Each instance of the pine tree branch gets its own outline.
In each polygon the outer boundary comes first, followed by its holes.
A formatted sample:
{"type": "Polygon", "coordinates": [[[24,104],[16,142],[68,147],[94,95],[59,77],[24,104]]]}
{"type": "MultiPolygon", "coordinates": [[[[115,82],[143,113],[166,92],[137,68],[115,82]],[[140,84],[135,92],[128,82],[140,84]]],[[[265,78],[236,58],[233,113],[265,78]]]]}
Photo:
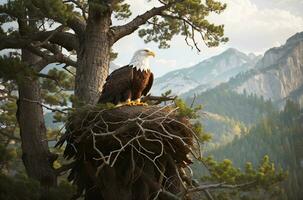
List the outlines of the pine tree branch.
{"type": "MultiPolygon", "coordinates": [[[[75,32],[79,37],[83,35],[85,31],[86,24],[76,13],[72,13],[65,22],[63,19],[57,16],[51,15],[52,14],[47,14],[43,13],[46,15],[44,17],[46,18],[53,19],[53,20],[62,24],[65,24],[75,32]]],[[[3,5],[0,5],[0,12],[1,14],[5,14],[12,17],[12,18],[23,19],[24,17],[25,16],[20,16],[15,12],[7,6],[3,5]]],[[[32,2],[32,6],[31,8],[41,12],[42,14],[43,12],[44,11],[40,11],[45,9],[41,7],[39,7],[39,0],[33,0],[32,2]]],[[[33,20],[37,20],[39,19],[35,19],[33,20]]]]}
{"type": "MultiPolygon", "coordinates": [[[[42,42],[42,44],[46,43],[48,41],[53,42],[51,43],[57,44],[64,47],[65,48],[70,51],[73,50],[77,50],[78,48],[78,39],[76,35],[71,33],[66,32],[62,32],[62,31],[64,27],[63,25],[60,26],[54,30],[48,31],[42,31],[34,33],[28,33],[27,32],[26,37],[16,36],[1,36],[0,39],[0,50],[7,48],[9,48],[20,49],[33,42],[42,42]]],[[[7,15],[17,19],[19,26],[19,30],[20,28],[20,24],[27,27],[26,22],[30,19],[24,19],[23,20],[24,16],[18,15],[12,10],[9,7],[2,5],[0,7],[0,13],[3,14],[7,14],[7,15]]],[[[39,19],[34,19],[37,20],[39,19]]],[[[75,23],[77,22],[72,22],[75,23]]]]}
{"type": "MultiPolygon", "coordinates": [[[[17,49],[21,49],[35,42],[39,41],[41,42],[48,41],[54,44],[57,44],[65,48],[70,51],[73,50],[78,50],[78,39],[74,34],[65,32],[49,31],[44,31],[46,32],[41,32],[35,33],[29,36],[24,37],[16,36],[0,36],[0,50],[6,49],[8,48],[17,49]]],[[[43,43],[42,45],[48,45],[43,43]]]]}
{"type": "MultiPolygon", "coordinates": [[[[67,18],[67,19],[62,18],[62,16],[58,16],[53,14],[54,13],[46,13],[42,11],[45,9],[43,4],[40,3],[40,0],[32,0],[32,6],[36,7],[34,8],[38,10],[39,10],[45,15],[44,17],[46,18],[53,19],[53,20],[62,24],[66,24],[69,27],[80,37],[84,34],[86,25],[85,21],[84,21],[74,12],[69,13],[69,15],[67,18]]],[[[63,1],[62,3],[64,3],[63,1]]]]}
{"type": "Polygon", "coordinates": [[[40,42],[39,40],[36,44],[32,45],[35,47],[39,47],[44,45],[47,44],[50,39],[54,37],[56,33],[62,32],[64,30],[64,26],[62,25],[58,27],[49,34],[49,36],[42,41],[40,42]]]}
{"type": "Polygon", "coordinates": [[[126,24],[120,26],[116,26],[111,28],[113,36],[113,44],[121,38],[132,33],[137,30],[140,26],[146,23],[147,23],[148,20],[157,15],[159,15],[164,11],[168,9],[175,4],[179,2],[181,2],[184,0],[176,0],[176,1],[165,4],[163,6],[157,7],[152,8],[152,9],[147,11],[143,14],[139,15],[133,19],[133,20],[126,24]]]}
{"type": "Polygon", "coordinates": [[[64,54],[60,53],[54,55],[50,55],[45,52],[42,51],[38,48],[36,48],[32,46],[27,46],[26,49],[35,54],[41,57],[40,61],[34,64],[34,66],[37,72],[40,72],[43,68],[49,64],[54,63],[64,63],[71,66],[76,67],[77,67],[77,62],[72,60],[66,56],[64,54]]]}
{"type": "Polygon", "coordinates": [[[29,39],[32,41],[41,41],[39,42],[47,41],[51,42],[51,43],[59,45],[70,51],[72,50],[76,50],[77,51],[79,47],[79,44],[78,37],[74,34],[66,32],[58,32],[58,30],[53,30],[51,31],[39,32],[32,35],[29,39]]]}
{"type": "Polygon", "coordinates": [[[252,181],[250,182],[249,182],[241,184],[233,184],[235,185],[230,184],[220,183],[214,184],[200,185],[200,186],[189,189],[182,194],[183,197],[186,194],[193,193],[197,192],[204,191],[211,189],[234,189],[247,187],[251,186],[256,183],[256,181],[252,181]]]}
{"type": "Polygon", "coordinates": [[[5,132],[0,129],[0,134],[12,140],[22,141],[21,140],[20,138],[13,135],[9,134],[5,132]]]}
{"type": "MultiPolygon", "coordinates": [[[[11,48],[18,49],[22,48],[30,43],[34,41],[38,41],[42,42],[46,40],[64,47],[68,50],[78,50],[78,37],[74,34],[66,32],[61,32],[61,25],[58,32],[58,27],[56,30],[40,32],[27,35],[31,37],[24,37],[0,36],[0,50],[7,48],[11,48]]],[[[7,6],[3,5],[0,5],[0,13],[5,14],[9,16],[18,20],[18,23],[29,20],[23,16],[19,15],[7,6]]],[[[84,33],[85,29],[85,24],[81,20],[77,20],[76,17],[70,17],[66,23],[77,30],[76,33],[81,32],[78,36],[84,33]]],[[[33,20],[38,20],[37,18],[33,20]]]]}
{"type": "Polygon", "coordinates": [[[60,85],[59,81],[56,77],[48,75],[48,74],[39,73],[35,74],[39,77],[49,79],[55,81],[57,85],[60,85]]]}
{"type": "Polygon", "coordinates": [[[71,3],[75,5],[75,6],[81,10],[82,16],[85,20],[86,21],[87,21],[87,17],[88,9],[87,11],[88,4],[85,5],[80,2],[77,0],[65,0],[62,2],[67,3],[71,3]]]}
{"type": "Polygon", "coordinates": [[[195,35],[195,31],[197,31],[201,35],[203,42],[204,40],[205,45],[209,47],[209,46],[205,41],[205,39],[203,33],[204,32],[202,29],[191,22],[190,21],[190,20],[185,17],[178,16],[171,14],[162,13],[161,16],[165,18],[169,18],[182,21],[184,23],[185,31],[185,38],[186,44],[193,48],[193,47],[188,41],[188,37],[190,37],[194,46],[199,53],[201,51],[199,47],[198,48],[198,43],[196,42],[195,35]],[[190,34],[189,31],[187,29],[186,25],[187,25],[192,28],[191,29],[190,34]]]}
{"type": "Polygon", "coordinates": [[[29,39],[13,37],[14,36],[0,36],[0,50],[6,49],[8,48],[15,49],[19,49],[23,48],[31,42],[29,39]]]}
{"type": "Polygon", "coordinates": [[[21,100],[32,103],[35,103],[53,112],[58,112],[63,114],[67,114],[67,113],[59,109],[55,109],[45,105],[45,104],[42,103],[38,101],[28,99],[24,98],[23,99],[19,99],[21,100]]]}

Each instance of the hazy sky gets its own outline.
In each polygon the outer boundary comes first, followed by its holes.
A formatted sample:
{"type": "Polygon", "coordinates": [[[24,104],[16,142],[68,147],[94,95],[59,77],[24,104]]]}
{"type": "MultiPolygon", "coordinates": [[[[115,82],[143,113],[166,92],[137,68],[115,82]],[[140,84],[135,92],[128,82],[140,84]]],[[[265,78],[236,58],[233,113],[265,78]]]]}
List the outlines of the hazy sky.
{"type": "MultiPolygon", "coordinates": [[[[208,57],[223,52],[226,48],[233,47],[247,53],[253,52],[257,54],[262,54],[268,49],[274,46],[279,46],[285,43],[285,40],[297,32],[303,31],[303,0],[221,0],[227,3],[228,6],[224,13],[215,16],[211,16],[210,20],[219,23],[225,24],[226,35],[230,40],[227,44],[214,48],[204,48],[202,52],[198,54],[196,50],[193,50],[185,44],[183,37],[177,37],[171,43],[171,49],[159,50],[156,44],[146,44],[135,34],[124,38],[114,46],[119,55],[115,62],[120,65],[127,64],[133,52],[140,48],[148,47],[156,51],[157,56],[151,63],[152,69],[157,76],[163,75],[166,72],[180,68],[187,67],[199,62],[208,57]]],[[[146,0],[127,0],[131,5],[134,17],[155,4],[153,3],[147,3],[146,0]]]]}

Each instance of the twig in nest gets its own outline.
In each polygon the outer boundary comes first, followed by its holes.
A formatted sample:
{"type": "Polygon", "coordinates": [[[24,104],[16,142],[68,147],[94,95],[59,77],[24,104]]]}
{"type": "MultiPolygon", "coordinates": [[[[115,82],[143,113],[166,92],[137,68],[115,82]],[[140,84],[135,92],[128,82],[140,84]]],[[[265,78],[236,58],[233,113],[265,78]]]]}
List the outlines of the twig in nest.
{"type": "MultiPolygon", "coordinates": [[[[66,140],[71,139],[69,144],[73,144],[75,148],[78,148],[78,152],[74,152],[70,146],[70,153],[67,157],[79,159],[83,159],[83,155],[89,155],[90,158],[85,157],[85,161],[89,160],[93,163],[98,163],[95,170],[103,178],[102,171],[106,165],[112,169],[119,170],[119,165],[121,161],[129,162],[129,176],[132,182],[139,180],[143,173],[148,173],[143,165],[147,165],[149,170],[151,168],[158,174],[155,184],[159,185],[153,192],[152,197],[170,195],[166,182],[173,176],[171,188],[176,188],[181,186],[187,187],[179,172],[179,168],[192,162],[186,155],[192,153],[194,157],[200,149],[192,146],[198,144],[198,138],[193,131],[190,131],[190,125],[186,126],[187,121],[178,121],[177,108],[173,108],[170,105],[162,107],[153,106],[143,107],[122,107],[111,109],[95,109],[92,107],[85,111],[80,115],[75,117],[75,122],[65,128],[71,133],[70,137],[65,136],[66,140]],[[172,157],[171,164],[176,166],[167,170],[167,155],[172,157]],[[143,164],[138,164],[137,159],[139,157],[143,164]],[[88,151],[84,153],[82,147],[88,151]],[[196,144],[191,140],[197,140],[196,144]]],[[[180,199],[175,194],[175,199],[180,199]]],[[[147,178],[154,179],[152,177],[147,178]]]]}

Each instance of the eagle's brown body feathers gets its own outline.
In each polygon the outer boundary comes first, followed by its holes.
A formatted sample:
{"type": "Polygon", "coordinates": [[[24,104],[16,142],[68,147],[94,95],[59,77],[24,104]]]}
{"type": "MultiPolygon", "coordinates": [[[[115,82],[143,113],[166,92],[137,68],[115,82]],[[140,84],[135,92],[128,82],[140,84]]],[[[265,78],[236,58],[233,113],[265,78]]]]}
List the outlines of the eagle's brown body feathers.
{"type": "Polygon", "coordinates": [[[125,102],[128,100],[135,100],[139,99],[142,95],[147,95],[150,90],[153,83],[153,73],[149,70],[138,70],[129,65],[128,65],[116,70],[109,75],[103,88],[101,96],[98,103],[110,103],[117,104],[125,102]]]}

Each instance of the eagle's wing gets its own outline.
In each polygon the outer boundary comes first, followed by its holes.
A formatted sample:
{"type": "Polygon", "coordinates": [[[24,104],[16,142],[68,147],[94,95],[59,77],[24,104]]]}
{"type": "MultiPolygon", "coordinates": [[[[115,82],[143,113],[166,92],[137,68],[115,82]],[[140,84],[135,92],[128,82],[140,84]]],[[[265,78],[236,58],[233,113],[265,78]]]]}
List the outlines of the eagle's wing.
{"type": "Polygon", "coordinates": [[[150,75],[149,80],[147,85],[143,91],[142,93],[145,97],[147,95],[151,88],[153,84],[154,76],[153,78],[153,74],[151,71],[150,75]]]}
{"type": "Polygon", "coordinates": [[[117,104],[117,103],[126,101],[128,97],[127,94],[130,93],[132,81],[133,79],[133,71],[132,67],[127,65],[114,71],[107,77],[106,82],[103,87],[103,89],[99,100],[98,103],[110,103],[117,104]]]}

